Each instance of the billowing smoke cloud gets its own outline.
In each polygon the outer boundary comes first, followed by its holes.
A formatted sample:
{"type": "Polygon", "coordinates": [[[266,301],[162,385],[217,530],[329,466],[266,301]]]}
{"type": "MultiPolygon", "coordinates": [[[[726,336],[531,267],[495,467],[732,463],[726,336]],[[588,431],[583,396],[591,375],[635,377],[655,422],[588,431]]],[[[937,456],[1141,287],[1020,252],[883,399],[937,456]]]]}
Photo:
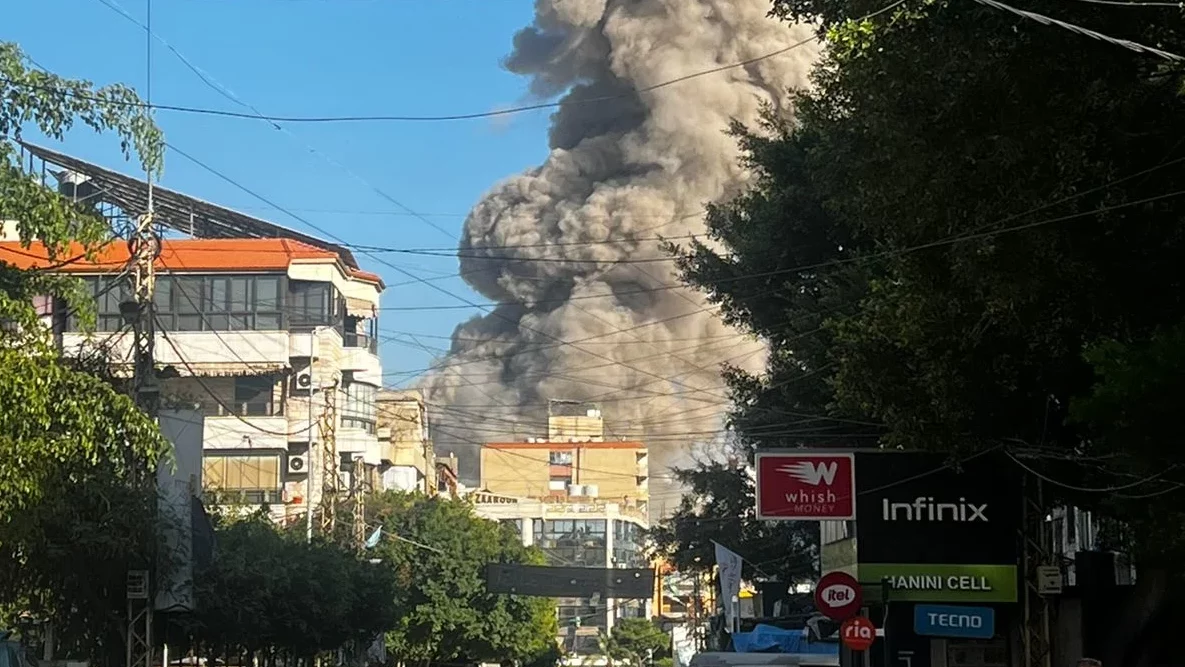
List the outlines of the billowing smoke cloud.
{"type": "MultiPolygon", "coordinates": [[[[723,325],[698,293],[681,287],[656,238],[678,239],[703,231],[702,206],[734,191],[745,182],[734,139],[724,133],[732,118],[753,125],[762,102],[783,106],[789,89],[804,86],[816,52],[810,45],[745,66],[689,79],[643,93],[647,88],[692,73],[760,57],[811,36],[808,28],[791,28],[767,17],[770,0],[535,0],[535,24],[517,33],[506,68],[531,78],[531,92],[544,97],[564,93],[550,129],[551,153],[542,166],[498,184],[474,207],[466,221],[459,252],[466,279],[481,294],[503,305],[458,327],[448,356],[426,382],[439,451],[459,454],[464,477],[477,477],[477,443],[546,434],[546,403],[549,398],[599,401],[613,436],[644,437],[652,449],[652,468],[681,460],[692,443],[712,438],[726,405],[719,367],[724,362],[750,369],[762,367],[764,348],[723,325]]],[[[655,507],[668,499],[655,489],[655,507]]]]}

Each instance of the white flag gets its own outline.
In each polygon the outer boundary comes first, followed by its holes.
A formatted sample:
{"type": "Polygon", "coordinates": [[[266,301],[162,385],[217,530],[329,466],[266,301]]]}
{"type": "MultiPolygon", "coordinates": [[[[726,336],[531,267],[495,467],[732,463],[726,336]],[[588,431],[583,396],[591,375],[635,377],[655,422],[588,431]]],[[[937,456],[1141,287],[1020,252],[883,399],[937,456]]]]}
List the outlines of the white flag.
{"type": "Polygon", "coordinates": [[[737,554],[718,543],[714,542],[715,548],[715,553],[721,590],[721,600],[724,605],[727,626],[730,632],[735,631],[739,613],[739,596],[743,563],[743,559],[737,554]]]}

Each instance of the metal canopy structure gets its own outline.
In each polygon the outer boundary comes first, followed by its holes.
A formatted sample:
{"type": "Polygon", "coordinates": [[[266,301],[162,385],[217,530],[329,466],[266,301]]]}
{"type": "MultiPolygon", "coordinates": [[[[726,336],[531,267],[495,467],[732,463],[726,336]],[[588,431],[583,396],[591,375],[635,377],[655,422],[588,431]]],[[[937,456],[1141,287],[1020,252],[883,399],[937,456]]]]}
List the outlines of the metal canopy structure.
{"type": "MultiPolygon", "coordinates": [[[[286,238],[337,253],[350,268],[359,268],[351,252],[342,246],[226,208],[167,189],[153,184],[154,222],[166,228],[197,238],[286,238]]],[[[58,166],[63,172],[72,172],[88,179],[88,185],[95,190],[94,200],[114,206],[133,217],[148,210],[148,185],[146,181],[125,175],[52,150],[22,141],[20,145],[31,155],[50,165],[58,166]]],[[[65,174],[54,171],[54,176],[61,182],[65,174]]]]}

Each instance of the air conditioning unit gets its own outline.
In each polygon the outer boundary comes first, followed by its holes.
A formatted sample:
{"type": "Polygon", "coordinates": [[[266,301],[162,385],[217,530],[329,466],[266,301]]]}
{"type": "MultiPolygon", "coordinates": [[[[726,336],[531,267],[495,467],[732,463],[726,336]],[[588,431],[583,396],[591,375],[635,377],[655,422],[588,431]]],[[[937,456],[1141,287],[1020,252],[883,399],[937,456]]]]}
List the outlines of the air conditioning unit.
{"type": "Polygon", "coordinates": [[[287,458],[287,470],[289,474],[306,474],[308,471],[308,463],[306,455],[296,455],[290,454],[287,458]]]}
{"type": "Polygon", "coordinates": [[[297,373],[293,380],[293,393],[308,393],[312,391],[313,379],[312,374],[308,369],[297,373]]]}
{"type": "Polygon", "coordinates": [[[586,493],[586,486],[577,484],[573,484],[569,486],[569,495],[576,497],[583,497],[586,493]]]}

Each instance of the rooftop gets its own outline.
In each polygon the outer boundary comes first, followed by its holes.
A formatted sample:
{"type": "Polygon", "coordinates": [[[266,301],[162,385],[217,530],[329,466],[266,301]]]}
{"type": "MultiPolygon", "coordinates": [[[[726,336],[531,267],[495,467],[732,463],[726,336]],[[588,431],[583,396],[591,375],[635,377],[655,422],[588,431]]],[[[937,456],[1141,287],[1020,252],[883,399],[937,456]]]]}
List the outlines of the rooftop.
{"type": "MultiPolygon", "coordinates": [[[[337,254],[346,265],[353,269],[359,268],[351,252],[342,246],[251,216],[155,185],[153,189],[154,220],[165,227],[197,238],[214,239],[290,239],[337,254]]],[[[96,192],[96,201],[109,203],[130,214],[148,211],[148,186],[146,182],[55,151],[26,142],[21,142],[22,149],[47,164],[59,167],[58,171],[49,169],[60,182],[71,172],[83,176],[96,192]]]]}
{"type": "Polygon", "coordinates": [[[634,441],[581,442],[544,441],[531,442],[496,442],[486,443],[483,447],[491,449],[544,449],[549,450],[578,448],[585,449],[647,449],[646,445],[640,442],[634,441]]]}
{"type": "MultiPolygon", "coordinates": [[[[162,241],[161,253],[155,264],[158,269],[180,272],[227,272],[247,270],[286,270],[293,263],[339,263],[344,273],[356,279],[383,287],[382,277],[348,265],[338,252],[286,238],[168,239],[162,241]]],[[[99,248],[88,258],[82,245],[74,244],[51,260],[44,244],[35,242],[26,248],[18,241],[0,241],[0,261],[24,269],[52,269],[58,272],[81,274],[112,271],[128,263],[131,253],[125,240],[117,239],[99,248]]]]}

